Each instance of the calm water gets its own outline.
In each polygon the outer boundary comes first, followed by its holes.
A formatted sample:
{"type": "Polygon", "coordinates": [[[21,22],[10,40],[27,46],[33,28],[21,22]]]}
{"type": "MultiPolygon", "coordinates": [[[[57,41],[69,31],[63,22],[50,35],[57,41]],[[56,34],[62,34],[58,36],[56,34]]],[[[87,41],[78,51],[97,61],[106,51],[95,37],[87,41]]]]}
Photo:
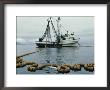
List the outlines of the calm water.
{"type": "MultiPolygon", "coordinates": [[[[37,63],[45,63],[60,64],[72,64],[85,63],[83,64],[88,63],[94,63],[94,47],[89,45],[88,46],[72,47],[55,48],[37,48],[35,44],[21,44],[17,45],[17,55],[21,55],[25,53],[33,51],[37,51],[36,53],[26,56],[23,57],[24,60],[29,61],[33,61],[37,63]]],[[[36,72],[31,72],[27,71],[27,67],[22,67],[24,68],[17,68],[16,72],[18,73],[16,74],[55,74],[58,72],[54,69],[50,68],[45,68],[42,70],[36,70],[36,72]]],[[[93,74],[93,72],[91,72],[85,71],[82,67],[82,69],[83,70],[79,71],[76,72],[72,71],[68,74],[93,74]]]]}

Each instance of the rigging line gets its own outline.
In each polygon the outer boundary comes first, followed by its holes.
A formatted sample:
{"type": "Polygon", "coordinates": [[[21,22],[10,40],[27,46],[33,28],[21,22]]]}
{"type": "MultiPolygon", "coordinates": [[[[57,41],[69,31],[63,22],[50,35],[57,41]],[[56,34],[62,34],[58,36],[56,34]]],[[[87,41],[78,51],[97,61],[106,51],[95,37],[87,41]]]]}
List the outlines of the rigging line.
{"type": "Polygon", "coordinates": [[[63,27],[66,32],[68,29],[65,29],[63,25],[60,26],[63,27]]]}
{"type": "Polygon", "coordinates": [[[50,21],[52,25],[52,30],[53,28],[54,32],[56,35],[57,37],[57,33],[54,26],[51,18],[50,17],[50,21]]]}

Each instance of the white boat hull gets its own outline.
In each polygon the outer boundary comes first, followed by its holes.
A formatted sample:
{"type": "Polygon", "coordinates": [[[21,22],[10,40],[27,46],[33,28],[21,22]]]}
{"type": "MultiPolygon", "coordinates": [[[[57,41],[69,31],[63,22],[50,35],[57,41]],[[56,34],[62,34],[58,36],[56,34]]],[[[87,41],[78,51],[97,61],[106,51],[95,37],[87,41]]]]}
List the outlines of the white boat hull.
{"type": "Polygon", "coordinates": [[[72,42],[63,41],[62,43],[57,44],[53,42],[47,42],[49,43],[43,42],[36,42],[36,45],[39,47],[72,47],[77,46],[78,41],[76,40],[75,40],[72,42]]]}

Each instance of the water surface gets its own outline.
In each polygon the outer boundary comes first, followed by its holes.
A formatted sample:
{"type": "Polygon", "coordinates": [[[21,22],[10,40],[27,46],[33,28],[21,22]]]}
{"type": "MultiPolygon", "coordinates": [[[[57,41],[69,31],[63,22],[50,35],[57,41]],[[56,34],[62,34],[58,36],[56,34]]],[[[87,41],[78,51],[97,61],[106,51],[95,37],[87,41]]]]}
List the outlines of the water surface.
{"type": "MultiPolygon", "coordinates": [[[[21,55],[25,53],[33,51],[37,51],[36,53],[26,56],[23,57],[24,60],[28,61],[37,62],[35,63],[45,64],[49,63],[54,64],[79,64],[94,63],[94,47],[92,46],[84,46],[74,47],[70,47],[54,48],[37,48],[35,44],[20,44],[18,45],[17,46],[17,55],[21,55]]],[[[50,68],[45,68],[42,70],[36,70],[36,72],[31,72],[27,71],[27,67],[22,67],[24,68],[17,68],[17,74],[33,74],[31,73],[40,74],[45,74],[52,73],[50,74],[55,74],[58,72],[54,69],[50,68]]],[[[78,72],[71,71],[70,74],[90,74],[94,72],[89,72],[85,71],[82,67],[82,70],[80,71],[76,71],[78,72]]]]}

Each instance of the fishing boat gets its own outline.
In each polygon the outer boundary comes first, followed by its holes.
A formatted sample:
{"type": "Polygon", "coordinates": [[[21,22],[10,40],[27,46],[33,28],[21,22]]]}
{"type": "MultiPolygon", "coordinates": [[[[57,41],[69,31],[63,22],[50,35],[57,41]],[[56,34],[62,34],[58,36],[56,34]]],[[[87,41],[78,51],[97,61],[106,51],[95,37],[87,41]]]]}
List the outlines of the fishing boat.
{"type": "Polygon", "coordinates": [[[41,35],[43,36],[39,38],[39,40],[35,42],[38,48],[39,47],[43,47],[41,48],[50,47],[72,47],[80,44],[78,42],[79,38],[75,38],[75,36],[74,32],[70,34],[69,33],[67,30],[65,34],[62,34],[61,31],[61,26],[60,22],[61,18],[59,16],[56,21],[57,21],[57,26],[56,24],[57,28],[56,29],[53,23],[52,17],[49,17],[47,20],[48,24],[47,22],[47,26],[46,29],[43,35],[41,35]],[[53,42],[51,32],[51,27],[53,30],[55,39],[53,42]]]}

